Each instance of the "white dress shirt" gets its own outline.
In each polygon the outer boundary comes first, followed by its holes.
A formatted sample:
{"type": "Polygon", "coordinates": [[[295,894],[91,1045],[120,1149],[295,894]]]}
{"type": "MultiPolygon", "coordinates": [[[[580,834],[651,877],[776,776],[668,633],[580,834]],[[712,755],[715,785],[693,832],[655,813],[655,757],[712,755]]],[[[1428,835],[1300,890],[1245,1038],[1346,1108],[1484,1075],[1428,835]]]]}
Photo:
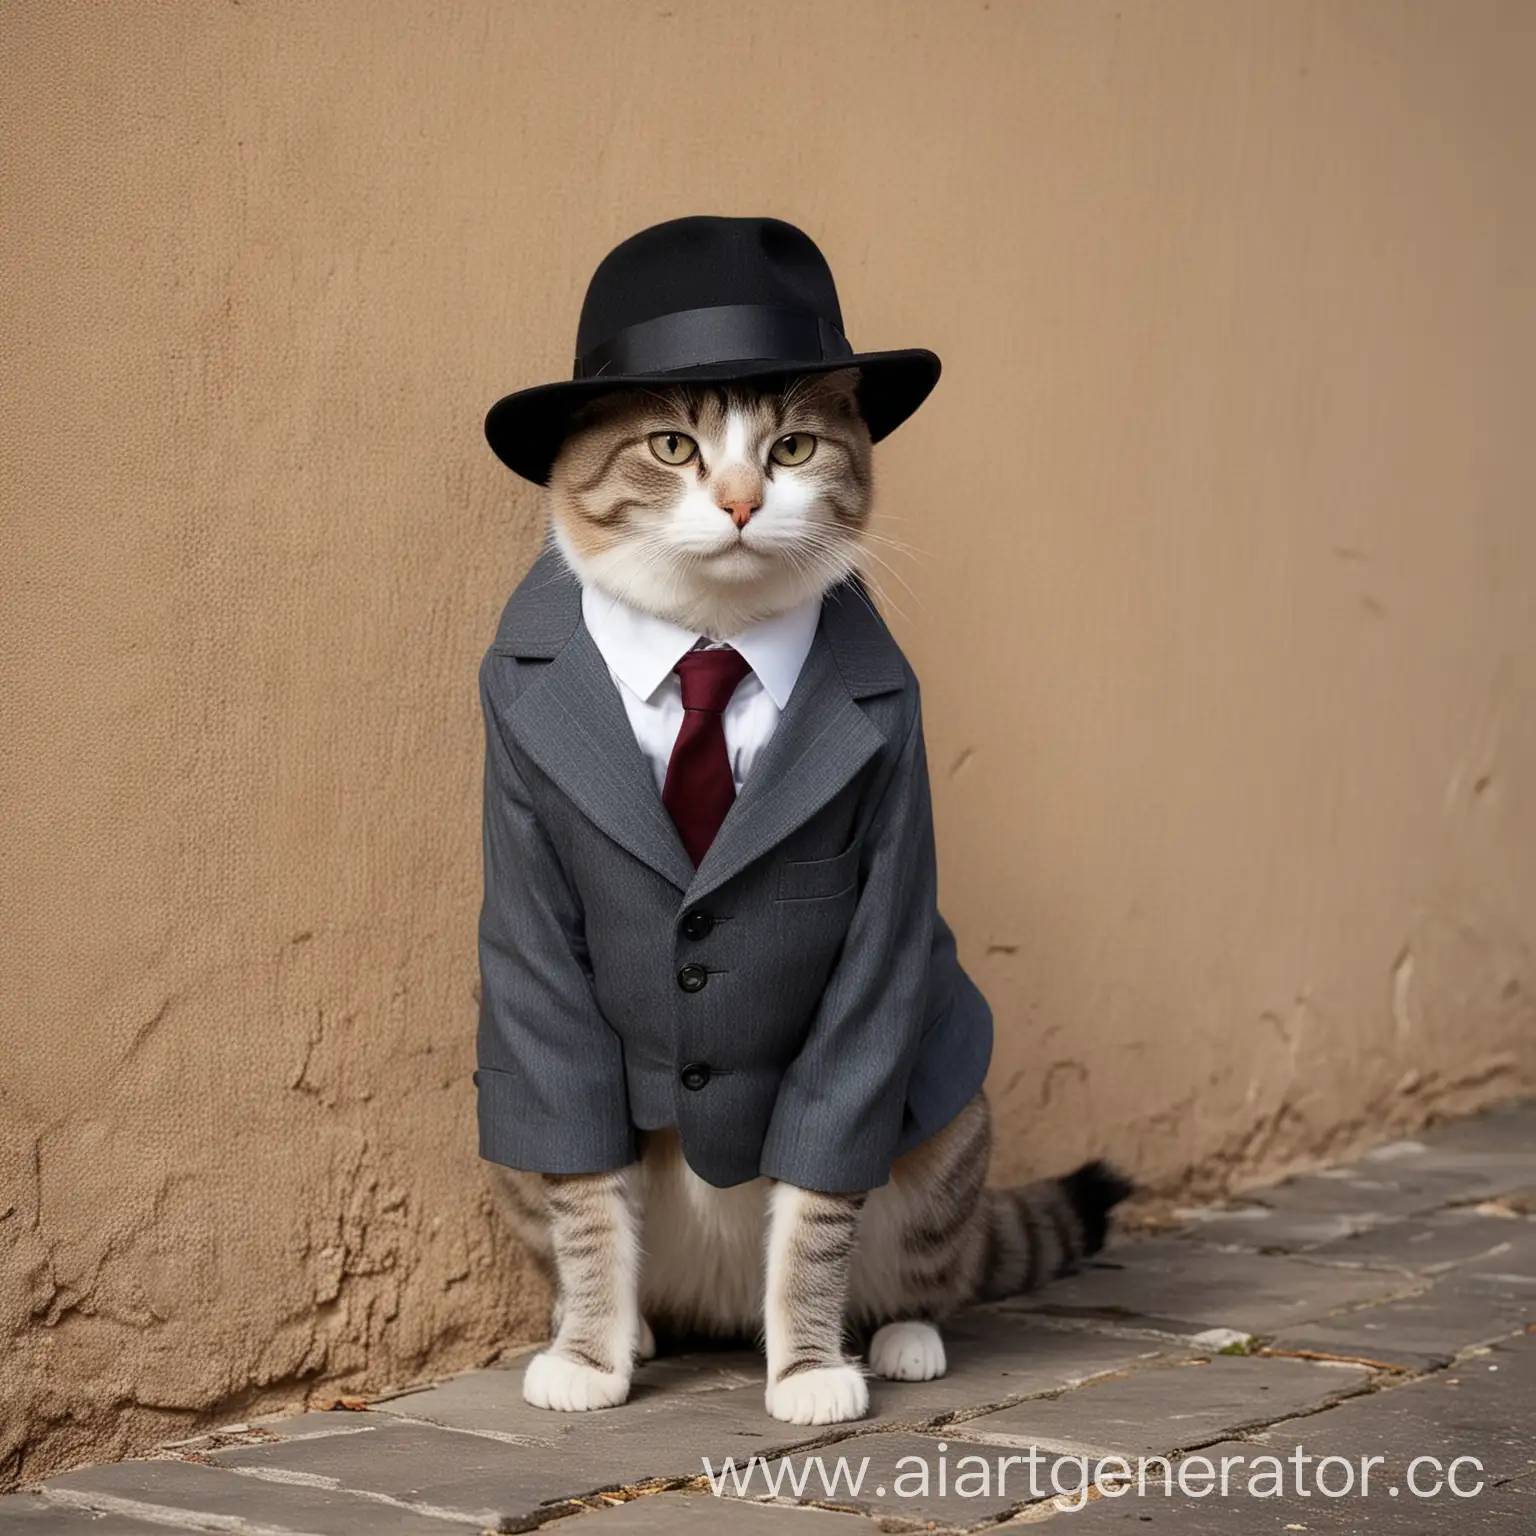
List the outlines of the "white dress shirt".
{"type": "MultiPolygon", "coordinates": [[[[627,605],[594,586],[585,585],[582,594],[582,617],[617,687],[637,741],[661,791],[683,719],[681,684],[673,668],[703,637],[680,626],[627,605]]],[[[808,655],[820,616],[821,600],[813,599],[785,613],[753,625],[725,642],[740,653],[752,669],[739,685],[723,714],[723,727],[735,788],[739,793],[755,761],[775,729],[808,655]]]]}

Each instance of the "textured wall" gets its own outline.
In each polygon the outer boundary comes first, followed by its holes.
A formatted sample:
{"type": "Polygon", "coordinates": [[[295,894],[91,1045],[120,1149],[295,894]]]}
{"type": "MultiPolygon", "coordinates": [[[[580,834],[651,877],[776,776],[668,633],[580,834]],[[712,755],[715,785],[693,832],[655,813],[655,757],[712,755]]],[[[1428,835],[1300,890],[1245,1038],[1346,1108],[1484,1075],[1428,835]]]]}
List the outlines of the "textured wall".
{"type": "Polygon", "coordinates": [[[1107,1149],[1164,1189],[1245,1177],[1534,1083],[1531,944],[1536,898],[1536,485],[1527,415],[1536,390],[1536,233],[1528,182],[1535,127],[1536,8],[1491,0],[840,3],[303,0],[6,5],[0,228],[3,728],[0,732],[0,1464],[10,1476],[140,1445],[195,1423],[467,1364],[537,1330],[541,1300],[487,1212],[470,1124],[480,748],[474,672],[502,601],[537,547],[541,508],[482,446],[479,416],[500,391],[564,372],[585,275],[609,245],[646,222],[694,211],[778,213],[812,229],[835,263],[856,343],[933,345],[949,366],[935,398],[880,454],[888,605],[925,683],[947,909],[999,1015],[1000,1175],[1107,1149]]]}

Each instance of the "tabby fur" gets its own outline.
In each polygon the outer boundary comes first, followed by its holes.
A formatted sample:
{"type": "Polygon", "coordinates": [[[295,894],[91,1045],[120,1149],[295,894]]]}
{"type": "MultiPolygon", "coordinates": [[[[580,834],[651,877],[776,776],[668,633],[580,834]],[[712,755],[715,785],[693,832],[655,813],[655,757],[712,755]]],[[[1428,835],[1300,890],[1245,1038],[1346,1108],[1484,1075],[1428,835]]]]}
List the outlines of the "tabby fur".
{"type": "MultiPolygon", "coordinates": [[[[495,1168],[495,1187],[508,1220],[547,1272],[556,1297],[550,1346],[531,1359],[523,1388],[530,1403],[562,1411],[601,1408],[625,1401],[636,1364],[655,1352],[656,1336],[761,1338],[767,1356],[767,1411],[799,1424],[843,1422],[868,1411],[867,1374],[850,1347],[862,1344],[871,1374],[912,1382],[942,1376],[946,1363],[939,1323],[967,1304],[1025,1291],[1067,1271],[1102,1245],[1110,1211],[1129,1191],[1121,1176],[1101,1162],[1007,1191],[985,1187],[992,1133],[986,1097],[979,1093],[945,1129],[896,1160],[889,1183],[868,1192],[827,1193],[761,1179],[721,1190],[688,1168],[675,1130],[645,1133],[636,1164],[601,1174],[558,1176],[495,1168]]],[[[629,603],[719,640],[818,595],[873,562],[871,444],[857,407],[857,372],[845,369],[771,389],[701,388],[626,392],[598,401],[578,420],[554,467],[549,490],[554,540],[576,575],[629,603]],[[648,445],[660,433],[683,433],[698,449],[685,464],[665,463],[648,445]],[[804,464],[779,465],[769,451],[788,434],[811,435],[816,447],[804,464]]]]}

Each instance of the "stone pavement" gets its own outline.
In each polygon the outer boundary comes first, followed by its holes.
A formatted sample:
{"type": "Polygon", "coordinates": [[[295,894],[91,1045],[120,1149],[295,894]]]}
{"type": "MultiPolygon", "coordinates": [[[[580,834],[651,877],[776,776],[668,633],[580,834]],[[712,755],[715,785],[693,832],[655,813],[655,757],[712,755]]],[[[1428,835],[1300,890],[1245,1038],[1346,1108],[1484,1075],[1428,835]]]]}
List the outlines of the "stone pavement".
{"type": "Polygon", "coordinates": [[[1536,1103],[1487,1114],[1214,1208],[1182,1212],[1178,1229],[1119,1241],[1081,1274],[1029,1297],[974,1311],[948,1328],[950,1375],[934,1384],[874,1383],[871,1419],[818,1431],[779,1424],[764,1415],[761,1361],[741,1353],[677,1357],[643,1366],[630,1404],[593,1415],[553,1415],[526,1407],[519,1394],[522,1357],[364,1405],[228,1427],[135,1460],[77,1470],[0,1500],[0,1532],[45,1535],[214,1531],[246,1536],[434,1536],[549,1527],[553,1536],[725,1531],[764,1536],[851,1536],[1047,1524],[1056,1532],[1246,1536],[1250,1533],[1349,1532],[1403,1536],[1536,1530],[1536,1103]]]}

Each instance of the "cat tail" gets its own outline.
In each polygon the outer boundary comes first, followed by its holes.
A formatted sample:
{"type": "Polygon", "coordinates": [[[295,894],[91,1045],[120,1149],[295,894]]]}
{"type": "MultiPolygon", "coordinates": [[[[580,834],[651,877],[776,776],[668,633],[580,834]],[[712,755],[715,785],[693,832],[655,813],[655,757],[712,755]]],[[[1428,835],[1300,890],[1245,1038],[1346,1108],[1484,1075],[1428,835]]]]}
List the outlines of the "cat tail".
{"type": "Polygon", "coordinates": [[[1095,1159],[1063,1177],[1046,1179],[1010,1189],[984,1190],[981,1213],[986,1225],[986,1254],[981,1283],[983,1298],[993,1300],[1028,1291],[1056,1277],[1073,1271],[1080,1261],[1097,1253],[1103,1246],[1112,1209],[1132,1193],[1132,1183],[1110,1165],[1095,1159]]]}

